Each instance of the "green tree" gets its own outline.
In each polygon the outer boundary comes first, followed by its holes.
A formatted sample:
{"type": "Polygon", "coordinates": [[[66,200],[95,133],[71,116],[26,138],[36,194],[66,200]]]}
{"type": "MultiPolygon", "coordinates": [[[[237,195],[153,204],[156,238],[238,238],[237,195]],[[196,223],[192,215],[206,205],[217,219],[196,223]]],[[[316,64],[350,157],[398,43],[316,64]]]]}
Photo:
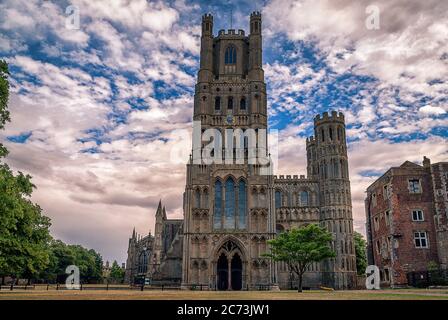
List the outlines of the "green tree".
{"type": "Polygon", "coordinates": [[[319,262],[325,259],[330,258],[335,256],[335,252],[331,248],[330,244],[332,240],[332,235],[326,229],[314,224],[310,224],[300,228],[294,228],[287,232],[280,233],[276,238],[268,241],[271,252],[263,255],[271,258],[275,261],[280,261],[285,262],[288,266],[290,271],[294,272],[298,277],[299,282],[298,291],[302,293],[302,285],[303,275],[312,262],[319,262]]]}
{"type": "Polygon", "coordinates": [[[367,247],[367,243],[365,239],[364,240],[363,235],[355,231],[354,234],[354,240],[355,248],[356,260],[357,274],[360,275],[364,275],[367,265],[367,252],[366,254],[367,247]]]}
{"type": "MultiPolygon", "coordinates": [[[[8,165],[0,161],[0,276],[10,276],[14,277],[23,276],[29,279],[37,274],[49,264],[49,253],[48,244],[51,238],[49,233],[50,219],[42,214],[41,208],[30,200],[32,192],[35,187],[31,182],[31,177],[20,172],[15,176],[8,165]]],[[[9,96],[8,67],[5,61],[0,60],[0,129],[4,129],[6,122],[10,121],[7,105],[9,96]]],[[[5,147],[0,143],[0,160],[8,153],[5,147]]]]}
{"type": "MultiPolygon", "coordinates": [[[[3,60],[0,60],[0,130],[4,129],[5,124],[10,121],[10,115],[8,110],[9,88],[9,82],[8,80],[9,72],[7,63],[3,60]]],[[[1,158],[7,155],[7,151],[5,147],[0,142],[0,158],[1,158]]]]}
{"type": "Polygon", "coordinates": [[[76,265],[76,259],[74,251],[71,247],[60,240],[52,240],[50,244],[50,256],[49,263],[47,267],[41,274],[41,278],[47,281],[54,282],[61,279],[66,278],[65,270],[67,266],[72,265],[76,265]]]}
{"type": "Polygon", "coordinates": [[[125,271],[118,265],[117,261],[114,260],[114,261],[111,268],[110,275],[111,276],[109,276],[112,281],[116,283],[122,283],[124,279],[124,277],[125,271]]]}
{"type": "Polygon", "coordinates": [[[41,273],[41,278],[51,282],[58,281],[60,282],[67,277],[65,270],[70,265],[74,265],[78,267],[80,271],[80,277],[83,282],[100,282],[102,275],[102,258],[100,254],[91,249],[87,249],[79,245],[68,245],[59,240],[53,240],[50,245],[50,262],[47,269],[41,273]]]}

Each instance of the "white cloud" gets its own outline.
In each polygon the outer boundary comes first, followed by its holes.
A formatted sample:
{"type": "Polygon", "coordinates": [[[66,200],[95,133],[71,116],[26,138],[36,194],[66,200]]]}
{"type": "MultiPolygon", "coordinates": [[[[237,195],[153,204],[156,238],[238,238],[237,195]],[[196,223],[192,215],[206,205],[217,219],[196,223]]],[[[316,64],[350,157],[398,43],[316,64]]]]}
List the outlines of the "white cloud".
{"type": "MultiPolygon", "coordinates": [[[[38,188],[33,197],[53,220],[52,234],[70,242],[78,242],[98,250],[108,259],[125,259],[127,238],[134,225],[143,234],[153,227],[155,207],[161,197],[165,202],[170,216],[182,218],[182,196],[185,180],[185,163],[191,146],[174,133],[190,133],[195,77],[190,70],[197,68],[200,43],[200,26],[191,14],[199,17],[200,5],[178,0],[171,4],[141,0],[94,1],[76,0],[71,2],[80,7],[81,21],[80,31],[65,29],[65,9],[50,1],[6,1],[0,4],[1,52],[9,54],[8,60],[14,68],[10,105],[12,120],[0,137],[33,132],[25,144],[6,143],[11,152],[7,161],[16,169],[31,173],[38,188]],[[28,44],[41,44],[42,61],[32,56],[28,44]],[[183,155],[171,162],[173,147],[179,147],[183,155]],[[59,57],[64,64],[48,62],[59,57]],[[83,152],[94,148],[98,153],[83,152]],[[176,92],[176,97],[170,97],[169,92],[176,92]]],[[[362,172],[373,168],[382,171],[405,160],[419,161],[424,154],[436,161],[446,159],[446,139],[434,137],[413,142],[392,143],[371,133],[377,131],[391,138],[418,132],[428,133],[436,126],[446,126],[448,120],[435,116],[447,111],[443,103],[435,101],[446,96],[446,61],[439,58],[446,49],[446,24],[444,4],[426,3],[410,6],[400,0],[396,5],[381,0],[383,28],[377,32],[368,32],[359,27],[364,21],[364,2],[273,0],[263,10],[267,43],[281,51],[282,43],[274,41],[282,31],[293,41],[304,40],[319,44],[317,55],[331,67],[335,74],[331,74],[299,59],[293,63],[271,61],[264,66],[269,90],[270,115],[287,115],[290,123],[280,132],[279,159],[279,174],[306,174],[306,164],[304,132],[313,128],[311,119],[316,112],[310,103],[327,94],[325,85],[331,83],[341,92],[364,87],[348,106],[340,106],[345,110],[349,136],[364,139],[349,146],[355,225],[361,231],[364,221],[363,192],[373,178],[363,176],[362,172]],[[354,81],[341,85],[335,77],[351,69],[360,74],[371,74],[379,79],[378,87],[354,81]],[[421,91],[430,98],[426,106],[418,105],[421,91]],[[415,17],[422,11],[422,18],[409,25],[403,17],[415,17]],[[396,94],[406,106],[397,102],[396,94]]],[[[301,53],[291,52],[289,58],[300,58],[301,53]]]]}
{"type": "Polygon", "coordinates": [[[335,71],[342,72],[351,69],[361,74],[373,75],[388,84],[398,86],[430,95],[441,95],[447,88],[448,70],[447,61],[440,58],[446,51],[448,36],[448,3],[434,0],[418,2],[380,0],[373,3],[380,8],[380,30],[368,30],[365,26],[366,15],[365,10],[372,2],[367,0],[353,2],[348,0],[338,1],[318,0],[273,0],[268,3],[263,11],[269,33],[275,38],[277,32],[283,32],[292,40],[316,41],[322,51],[327,54],[326,60],[335,71]],[[432,79],[445,79],[445,84],[437,88],[427,84],[432,79]]]}
{"type": "Polygon", "coordinates": [[[439,115],[444,114],[447,112],[441,107],[434,106],[428,105],[427,105],[420,108],[419,111],[425,114],[435,115],[439,115]]]}

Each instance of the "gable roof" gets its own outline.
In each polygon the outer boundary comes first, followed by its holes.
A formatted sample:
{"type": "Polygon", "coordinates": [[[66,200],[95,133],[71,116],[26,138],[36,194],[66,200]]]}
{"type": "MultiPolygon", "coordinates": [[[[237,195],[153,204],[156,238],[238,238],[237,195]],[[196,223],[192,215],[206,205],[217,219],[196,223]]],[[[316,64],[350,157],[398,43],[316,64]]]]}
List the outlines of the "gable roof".
{"type": "Polygon", "coordinates": [[[400,168],[420,168],[423,167],[415,163],[408,161],[406,161],[400,165],[400,168]]]}

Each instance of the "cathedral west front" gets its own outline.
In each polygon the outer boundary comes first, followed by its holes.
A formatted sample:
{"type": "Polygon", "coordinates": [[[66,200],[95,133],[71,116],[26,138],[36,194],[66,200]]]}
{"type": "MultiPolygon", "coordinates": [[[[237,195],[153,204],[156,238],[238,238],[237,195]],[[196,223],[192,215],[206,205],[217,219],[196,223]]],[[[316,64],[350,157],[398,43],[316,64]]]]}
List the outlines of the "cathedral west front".
{"type": "Polygon", "coordinates": [[[326,227],[333,235],[332,247],[337,257],[312,265],[304,276],[304,287],[316,288],[322,286],[343,289],[354,288],[356,280],[356,269],[351,200],[344,115],[335,111],[314,117],[314,135],[306,139],[307,175],[273,175],[267,134],[268,112],[266,86],[262,64],[262,19],[259,11],[250,14],[250,32],[247,36],[243,30],[220,30],[216,36],[213,32],[213,16],[207,14],[202,17],[202,27],[200,63],[194,97],[192,153],[187,163],[185,191],[183,197],[183,220],[168,219],[165,207],[160,203],[156,213],[155,235],[138,236],[134,231],[129,241],[126,277],[127,283],[175,284],[189,290],[198,286],[212,290],[251,290],[263,288],[273,290],[293,288],[297,281],[284,263],[275,263],[264,255],[269,249],[267,241],[281,232],[312,223],[326,227]]]}

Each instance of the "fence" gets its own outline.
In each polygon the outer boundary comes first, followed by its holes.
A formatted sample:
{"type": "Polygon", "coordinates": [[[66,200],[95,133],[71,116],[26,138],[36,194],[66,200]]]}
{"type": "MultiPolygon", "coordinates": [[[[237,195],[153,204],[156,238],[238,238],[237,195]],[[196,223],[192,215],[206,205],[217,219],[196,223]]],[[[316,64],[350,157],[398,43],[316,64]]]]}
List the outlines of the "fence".
{"type": "Polygon", "coordinates": [[[448,285],[448,270],[438,270],[434,271],[421,271],[411,272],[407,274],[408,285],[415,287],[421,288],[425,288],[431,286],[444,286],[448,285]]]}
{"type": "MultiPolygon", "coordinates": [[[[157,290],[161,291],[174,290],[181,290],[181,287],[178,285],[145,285],[141,284],[133,285],[111,285],[107,284],[105,285],[83,284],[81,283],[78,290],[107,290],[105,291],[114,290],[137,290],[142,291],[157,290]]],[[[0,291],[11,290],[9,291],[18,290],[42,290],[51,291],[55,290],[57,291],[74,290],[72,289],[68,289],[65,284],[60,284],[47,284],[25,285],[0,285],[0,291]]],[[[187,287],[187,289],[199,291],[203,291],[210,290],[216,291],[216,288],[212,288],[206,284],[194,284],[187,287]]],[[[265,284],[256,284],[252,289],[260,291],[270,290],[270,286],[265,284]]],[[[240,289],[249,291],[250,289],[249,287],[240,289]]]]}

